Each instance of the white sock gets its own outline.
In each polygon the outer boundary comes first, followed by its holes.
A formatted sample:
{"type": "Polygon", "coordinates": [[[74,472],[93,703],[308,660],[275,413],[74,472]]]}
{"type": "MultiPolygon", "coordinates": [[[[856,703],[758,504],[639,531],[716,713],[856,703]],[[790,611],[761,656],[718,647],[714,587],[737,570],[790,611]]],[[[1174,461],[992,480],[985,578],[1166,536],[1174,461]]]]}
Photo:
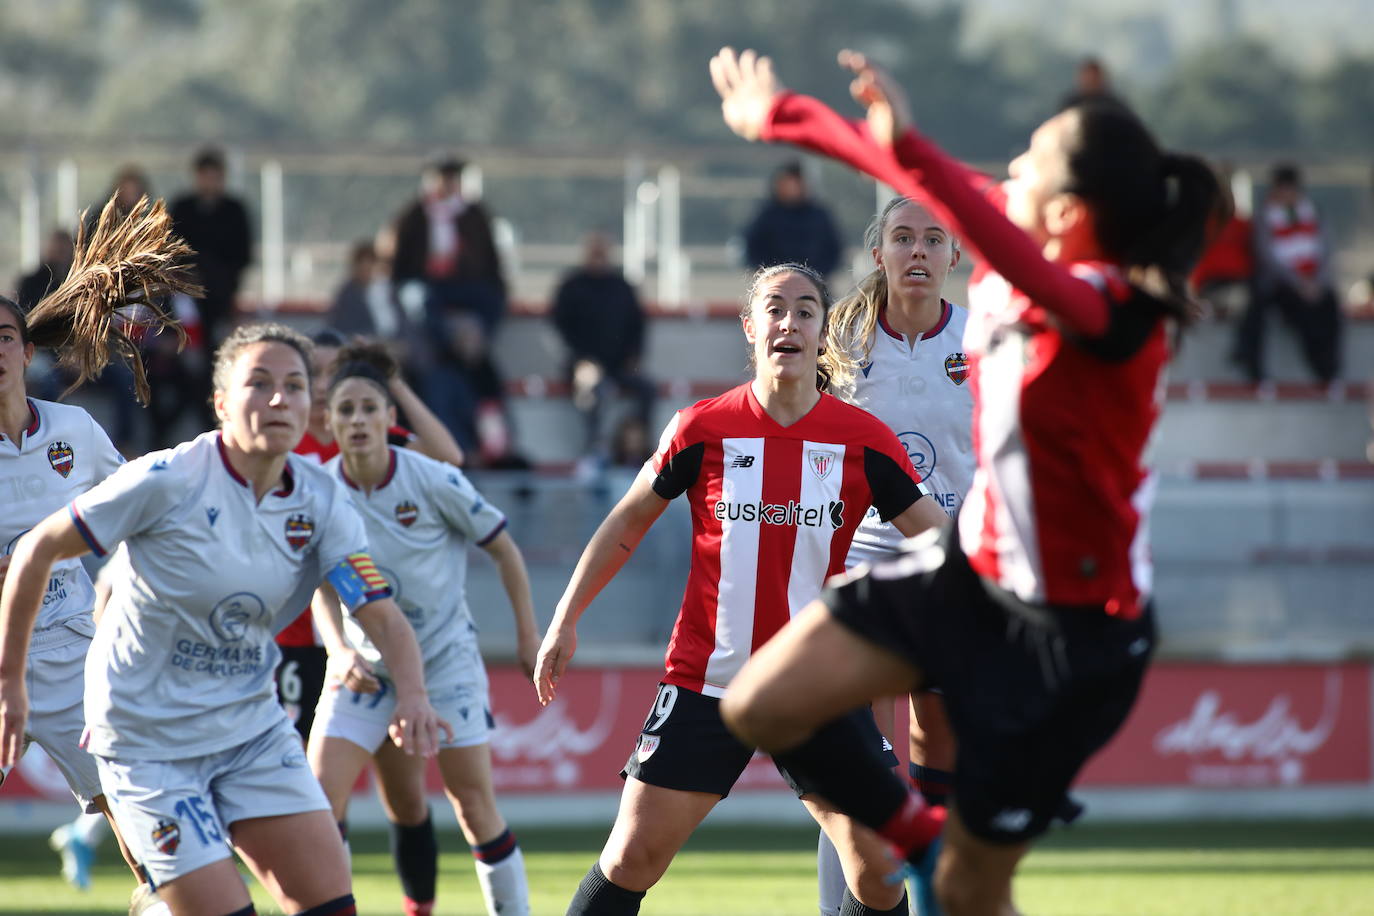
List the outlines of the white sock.
{"type": "Polygon", "coordinates": [[[84,844],[94,849],[100,845],[103,840],[109,833],[109,826],[105,815],[100,813],[82,814],[69,825],[73,835],[84,844]]]}
{"type": "Polygon", "coordinates": [[[846,884],[837,850],[824,831],[820,831],[817,852],[818,898],[819,911],[824,916],[838,916],[846,888],[846,884]]]}
{"type": "Polygon", "coordinates": [[[529,916],[529,893],[521,849],[517,847],[510,855],[493,865],[475,859],[475,867],[489,916],[529,916]]]}

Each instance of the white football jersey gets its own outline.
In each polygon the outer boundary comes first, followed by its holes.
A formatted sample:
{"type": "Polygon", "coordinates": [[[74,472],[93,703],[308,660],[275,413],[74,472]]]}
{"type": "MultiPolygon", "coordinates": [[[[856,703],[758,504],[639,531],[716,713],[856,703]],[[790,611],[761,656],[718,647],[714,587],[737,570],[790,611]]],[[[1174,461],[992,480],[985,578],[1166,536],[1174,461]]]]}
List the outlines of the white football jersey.
{"type": "MultiPolygon", "coordinates": [[[[75,497],[100,482],[124,462],[104,431],[83,408],[29,398],[32,421],[17,443],[0,434],[0,547],[5,555],[11,554],[20,536],[75,497]]],[[[36,631],[66,624],[90,633],[94,629],[89,619],[95,597],[92,583],[79,558],[54,563],[35,625],[36,631]]]]}
{"type": "MultiPolygon", "coordinates": [[[[367,493],[349,481],[340,456],[332,459],[324,466],[343,486],[365,523],[371,555],[378,570],[392,586],[394,597],[414,630],[424,656],[426,688],[434,695],[461,677],[466,660],[461,644],[474,640],[476,632],[465,599],[468,544],[486,545],[506,527],[505,515],[486,500],[457,468],[407,449],[390,447],[390,467],[383,481],[367,493]]],[[[344,620],[348,639],[379,673],[386,674],[378,652],[351,617],[344,620]]]]}
{"type": "MultiPolygon", "coordinates": [[[[955,514],[971,484],[975,466],[971,435],[972,397],[968,383],[968,361],[961,344],[967,317],[966,310],[944,301],[941,318],[934,327],[912,342],[891,328],[880,313],[870,357],[856,375],[853,391],[840,394],[843,398],[873,414],[896,433],[924,484],[950,517],[955,514]]],[[[850,566],[894,552],[902,539],[902,534],[870,508],[855,534],[847,562],[850,566]]]]}
{"type": "Polygon", "coordinates": [[[256,501],[251,486],[229,466],[217,431],[170,449],[151,453],[125,466],[71,504],[72,517],[93,550],[102,555],[122,542],[127,556],[112,577],[112,593],[93,642],[86,669],[86,715],[92,754],[158,761],[201,756],[239,745],[269,728],[285,714],[276,699],[273,674],[280,657],[272,636],[296,616],[329,570],[367,554],[362,522],[335,480],[317,465],[288,455],[286,485],[256,501]]]}

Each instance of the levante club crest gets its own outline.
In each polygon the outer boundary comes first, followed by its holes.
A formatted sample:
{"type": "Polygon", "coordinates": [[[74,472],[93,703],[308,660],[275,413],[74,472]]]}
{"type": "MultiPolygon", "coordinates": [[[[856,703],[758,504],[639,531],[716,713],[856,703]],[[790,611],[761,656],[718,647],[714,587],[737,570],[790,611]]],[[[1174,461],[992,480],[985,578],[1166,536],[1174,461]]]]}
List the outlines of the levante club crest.
{"type": "Polygon", "coordinates": [[[285,534],[288,544],[294,549],[298,551],[304,548],[312,538],[314,531],[313,521],[305,514],[295,514],[288,517],[285,524],[285,534]]]}
{"type": "Polygon", "coordinates": [[[70,445],[62,440],[51,443],[47,450],[47,456],[52,468],[64,478],[69,476],[74,466],[74,454],[70,445]]]}
{"type": "Polygon", "coordinates": [[[947,375],[956,385],[962,385],[967,379],[969,372],[969,363],[966,354],[962,352],[956,352],[947,356],[944,364],[947,375]]]}
{"type": "Polygon", "coordinates": [[[395,508],[395,516],[398,522],[403,526],[408,528],[417,520],[419,510],[417,505],[413,501],[406,500],[397,504],[395,508]]]}
{"type": "Polygon", "coordinates": [[[180,833],[178,824],[171,820],[160,820],[151,832],[151,837],[156,848],[165,855],[173,855],[179,846],[180,833]]]}

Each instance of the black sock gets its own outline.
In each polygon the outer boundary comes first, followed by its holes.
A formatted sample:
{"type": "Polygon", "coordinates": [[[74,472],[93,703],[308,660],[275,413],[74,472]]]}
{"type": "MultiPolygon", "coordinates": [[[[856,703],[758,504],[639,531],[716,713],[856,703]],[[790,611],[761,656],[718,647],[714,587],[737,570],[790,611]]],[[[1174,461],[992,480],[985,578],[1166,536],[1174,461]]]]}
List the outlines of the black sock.
{"type": "Polygon", "coordinates": [[[389,822],[389,843],[391,852],[404,894],[412,901],[424,903],[434,900],[437,875],[438,847],[431,815],[427,815],[424,821],[418,825],[410,826],[389,822]]]}
{"type": "Polygon", "coordinates": [[[351,893],[300,912],[295,916],[358,916],[354,897],[351,893]]]}
{"type": "Polygon", "coordinates": [[[909,773],[912,781],[928,803],[932,805],[947,805],[953,779],[953,772],[912,763],[909,766],[909,773]]]}
{"type": "Polygon", "coordinates": [[[604,874],[595,862],[580,884],[566,912],[566,916],[636,916],[646,893],[627,890],[614,884],[604,874]]]}
{"type": "Polygon", "coordinates": [[[839,916],[878,916],[878,914],[890,914],[890,916],[906,916],[909,908],[908,899],[905,890],[897,905],[888,910],[880,910],[866,906],[855,898],[847,886],[839,910],[839,916]]]}
{"type": "Polygon", "coordinates": [[[774,755],[775,759],[792,774],[851,817],[874,830],[880,830],[905,804],[909,794],[905,785],[868,746],[872,743],[850,715],[826,724],[802,744],[788,751],[774,755]]]}

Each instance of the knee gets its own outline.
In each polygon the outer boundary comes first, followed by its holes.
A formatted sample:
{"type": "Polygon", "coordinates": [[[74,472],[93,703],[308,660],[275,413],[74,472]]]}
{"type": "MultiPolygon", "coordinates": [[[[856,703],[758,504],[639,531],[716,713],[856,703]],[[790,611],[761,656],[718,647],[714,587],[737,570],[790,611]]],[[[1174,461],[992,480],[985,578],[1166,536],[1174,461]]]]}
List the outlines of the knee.
{"type": "Polygon", "coordinates": [[[422,791],[415,791],[408,787],[384,787],[386,807],[393,822],[402,826],[419,826],[430,816],[428,802],[422,791]]]}
{"type": "Polygon", "coordinates": [[[850,890],[856,898],[867,907],[881,911],[891,910],[901,901],[905,888],[902,882],[890,880],[890,872],[887,868],[873,867],[863,869],[854,877],[854,886],[850,890]]]}
{"type": "Polygon", "coordinates": [[[603,873],[615,885],[630,891],[647,891],[662,877],[671,862],[675,850],[668,850],[647,842],[618,843],[613,836],[601,854],[599,863],[603,873]]]}

